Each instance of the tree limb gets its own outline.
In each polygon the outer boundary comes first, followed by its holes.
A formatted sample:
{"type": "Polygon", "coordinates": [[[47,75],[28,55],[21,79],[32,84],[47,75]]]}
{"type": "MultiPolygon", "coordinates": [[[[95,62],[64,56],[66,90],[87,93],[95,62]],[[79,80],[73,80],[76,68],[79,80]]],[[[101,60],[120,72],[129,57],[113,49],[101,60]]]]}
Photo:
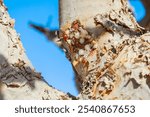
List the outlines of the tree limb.
{"type": "Polygon", "coordinates": [[[44,79],[41,75],[40,73],[36,72],[34,68],[29,60],[26,55],[25,50],[23,47],[19,36],[14,29],[14,20],[10,18],[10,17],[5,6],[4,7],[3,1],[0,1],[0,51],[0,99],[10,99],[8,100],[17,99],[35,99],[44,100],[51,99],[68,100],[73,98],[71,96],[60,91],[47,84],[44,79]]]}

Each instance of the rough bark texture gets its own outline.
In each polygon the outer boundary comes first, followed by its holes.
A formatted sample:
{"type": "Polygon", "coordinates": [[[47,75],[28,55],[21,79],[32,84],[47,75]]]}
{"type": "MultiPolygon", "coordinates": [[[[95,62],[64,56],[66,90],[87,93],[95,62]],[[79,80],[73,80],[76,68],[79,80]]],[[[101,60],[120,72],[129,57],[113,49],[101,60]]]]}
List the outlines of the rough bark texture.
{"type": "Polygon", "coordinates": [[[21,43],[19,35],[16,32],[13,27],[14,25],[14,20],[10,18],[4,5],[2,1],[1,0],[0,7],[0,99],[72,99],[69,96],[53,88],[46,83],[40,74],[36,72],[27,57],[21,43]]]}
{"type": "MultiPolygon", "coordinates": [[[[59,36],[59,43],[61,48],[65,49],[66,55],[72,64],[77,76],[77,83],[80,88],[80,93],[77,99],[150,99],[150,34],[137,24],[129,8],[126,0],[64,0],[60,0],[60,24],[61,30],[59,36]]],[[[36,73],[26,56],[18,36],[12,27],[13,25],[12,21],[9,17],[3,5],[1,7],[2,20],[0,26],[2,30],[0,30],[0,40],[1,44],[0,51],[0,76],[1,80],[0,89],[0,93],[1,99],[70,99],[69,96],[48,86],[43,80],[39,73],[36,73]],[[3,16],[3,12],[4,14],[6,17],[3,16]]]]}
{"type": "Polygon", "coordinates": [[[60,23],[61,31],[60,36],[62,40],[62,45],[67,51],[67,56],[73,65],[73,66],[76,71],[81,88],[81,91],[79,97],[81,99],[150,99],[150,60],[149,62],[150,56],[150,33],[146,33],[144,29],[138,25],[133,16],[129,8],[126,0],[93,0],[95,1],[89,0],[71,0],[60,0],[60,23]]]}

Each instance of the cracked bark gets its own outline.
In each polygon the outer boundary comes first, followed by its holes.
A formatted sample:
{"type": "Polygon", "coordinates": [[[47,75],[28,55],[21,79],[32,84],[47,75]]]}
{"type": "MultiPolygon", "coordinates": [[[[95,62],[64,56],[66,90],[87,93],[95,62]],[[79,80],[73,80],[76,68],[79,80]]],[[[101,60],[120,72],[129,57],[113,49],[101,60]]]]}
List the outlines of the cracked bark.
{"type": "MultiPolygon", "coordinates": [[[[126,0],[108,0],[104,1],[96,0],[95,1],[91,0],[73,0],[60,0],[60,24],[59,43],[61,43],[61,47],[66,50],[66,55],[72,64],[75,71],[77,75],[77,80],[79,84],[80,90],[79,99],[150,99],[150,79],[150,39],[150,33],[146,32],[144,28],[140,27],[131,13],[126,0]]],[[[3,61],[0,62],[1,64],[0,69],[8,72],[0,72],[2,81],[0,87],[1,92],[0,95],[4,99],[39,99],[37,96],[40,92],[40,100],[42,94],[42,99],[70,99],[69,94],[67,95],[56,90],[50,87],[44,83],[40,75],[33,70],[34,69],[27,58],[22,47],[15,31],[11,27],[9,23],[7,25],[3,23],[0,26],[7,31],[11,30],[9,33],[1,32],[0,33],[2,45],[0,52],[2,55],[3,61]],[[50,90],[44,90],[48,88],[50,90]],[[23,96],[18,95],[22,94],[23,96]]],[[[45,35],[49,37],[46,32],[46,35],[44,31],[45,35]]]]}

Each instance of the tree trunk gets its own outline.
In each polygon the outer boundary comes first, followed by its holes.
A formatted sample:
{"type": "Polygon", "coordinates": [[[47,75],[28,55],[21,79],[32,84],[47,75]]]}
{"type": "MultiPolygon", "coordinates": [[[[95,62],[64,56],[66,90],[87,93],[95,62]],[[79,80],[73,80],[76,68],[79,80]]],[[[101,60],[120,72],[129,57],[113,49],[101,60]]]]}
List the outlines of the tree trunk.
{"type": "MultiPolygon", "coordinates": [[[[62,48],[66,50],[66,55],[72,64],[77,76],[77,82],[80,92],[78,99],[150,99],[150,39],[150,33],[148,33],[141,27],[137,23],[132,15],[131,11],[130,11],[126,0],[64,0],[60,0],[60,24],[61,30],[59,36],[62,48]]],[[[0,76],[1,80],[0,87],[0,95],[1,99],[72,99],[71,97],[47,85],[44,81],[40,74],[35,72],[34,69],[26,56],[18,35],[16,33],[13,28],[13,20],[8,15],[3,4],[1,6],[1,20],[0,27],[4,30],[0,30],[0,41],[2,46],[0,46],[0,76]]]]}
{"type": "Polygon", "coordinates": [[[60,17],[61,37],[64,48],[67,50],[67,55],[76,71],[80,85],[81,91],[79,97],[81,99],[150,99],[150,60],[150,40],[148,40],[150,33],[146,33],[145,28],[140,27],[135,20],[129,8],[126,0],[87,0],[60,0],[60,17]]]}

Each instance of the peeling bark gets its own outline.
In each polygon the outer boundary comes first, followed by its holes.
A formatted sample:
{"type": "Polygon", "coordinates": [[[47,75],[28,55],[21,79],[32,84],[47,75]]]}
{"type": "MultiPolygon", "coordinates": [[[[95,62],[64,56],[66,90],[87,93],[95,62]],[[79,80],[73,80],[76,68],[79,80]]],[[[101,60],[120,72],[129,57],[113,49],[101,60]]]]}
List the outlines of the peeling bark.
{"type": "Polygon", "coordinates": [[[8,12],[7,14],[7,10],[2,1],[0,1],[0,30],[0,79],[0,99],[50,99],[70,99],[72,98],[68,95],[62,92],[55,89],[51,86],[48,85],[44,80],[40,73],[37,73],[28,59],[26,55],[19,36],[16,32],[13,27],[14,25],[14,20],[10,18],[8,12]]]}
{"type": "Polygon", "coordinates": [[[61,37],[63,47],[67,50],[67,55],[77,73],[80,77],[81,91],[79,97],[81,99],[150,99],[150,92],[149,87],[146,82],[148,80],[145,76],[149,77],[150,73],[150,65],[149,61],[150,57],[150,45],[148,38],[149,33],[146,33],[145,29],[139,26],[132,14],[129,8],[126,0],[111,0],[103,1],[95,0],[94,2],[91,0],[83,0],[82,2],[79,0],[60,0],[60,28],[61,26],[60,39],[61,37]]]}
{"type": "MultiPolygon", "coordinates": [[[[61,44],[61,48],[66,50],[66,55],[68,59],[72,64],[74,70],[77,75],[76,79],[80,90],[80,93],[77,99],[150,99],[150,38],[150,34],[143,28],[138,25],[129,8],[126,0],[107,0],[103,1],[97,0],[60,0],[60,24],[59,41],[61,44]]],[[[4,99],[73,99],[73,97],[68,94],[67,95],[47,85],[43,80],[39,73],[35,72],[34,69],[26,56],[19,38],[9,22],[11,21],[6,11],[4,10],[5,13],[8,17],[7,21],[2,20],[1,27],[0,37],[2,44],[0,51],[1,56],[0,67],[0,76],[1,80],[0,87],[0,96],[4,99]]],[[[50,38],[47,33],[43,33],[50,38]]]]}

